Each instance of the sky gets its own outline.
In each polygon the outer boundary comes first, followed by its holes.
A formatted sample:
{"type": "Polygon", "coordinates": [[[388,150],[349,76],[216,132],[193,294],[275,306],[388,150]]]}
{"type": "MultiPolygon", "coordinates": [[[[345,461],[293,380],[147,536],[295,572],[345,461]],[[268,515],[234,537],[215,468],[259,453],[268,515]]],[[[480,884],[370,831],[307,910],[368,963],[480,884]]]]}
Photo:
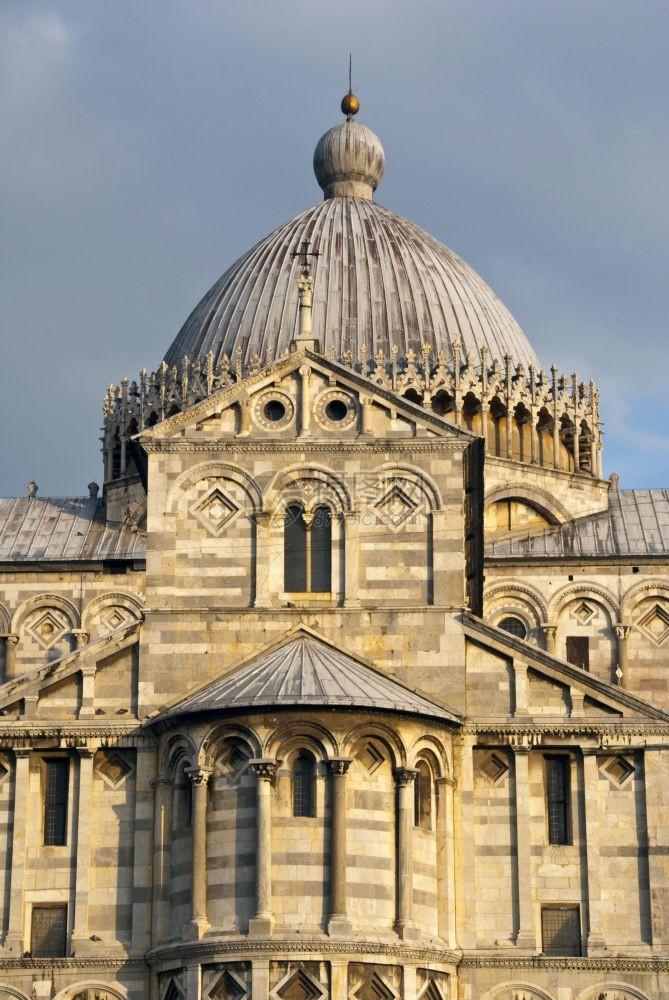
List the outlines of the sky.
{"type": "Polygon", "coordinates": [[[341,0],[335,5],[316,0],[80,0],[76,2],[1,1],[0,8],[0,326],[0,496],[23,496],[27,482],[36,480],[40,496],[86,495],[88,482],[102,477],[99,437],[102,398],[107,385],[155,368],[192,308],[221,273],[260,237],[322,198],[311,169],[312,151],[321,133],[340,120],[339,103],[348,86],[348,52],[353,56],[353,86],[362,103],[358,119],[380,135],[387,165],[376,199],[447,243],[486,279],[518,319],[543,364],[596,381],[601,391],[605,476],[617,471],[623,488],[669,487],[669,424],[667,420],[669,269],[669,131],[667,119],[669,3],[641,0],[341,0]]]}

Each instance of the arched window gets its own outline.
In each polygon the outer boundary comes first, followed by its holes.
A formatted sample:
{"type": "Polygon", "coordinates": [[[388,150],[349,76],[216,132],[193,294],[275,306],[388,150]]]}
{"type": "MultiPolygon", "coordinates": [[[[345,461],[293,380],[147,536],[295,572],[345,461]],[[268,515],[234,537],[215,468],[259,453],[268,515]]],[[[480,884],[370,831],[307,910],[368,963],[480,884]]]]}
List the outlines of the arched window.
{"type": "Polygon", "coordinates": [[[432,778],[429,766],[426,762],[421,760],[417,765],[417,773],[414,785],[414,825],[424,830],[431,830],[432,826],[432,778]]]}
{"type": "Polygon", "coordinates": [[[525,624],[521,619],[514,616],[506,616],[498,623],[498,627],[503,630],[518,638],[525,639],[527,635],[527,630],[525,624]]]}
{"type": "Polygon", "coordinates": [[[331,591],[332,557],[332,517],[330,509],[322,505],[314,511],[308,525],[302,507],[292,503],[286,510],[284,521],[284,589],[289,592],[303,593],[305,592],[326,593],[331,591]]]}
{"type": "Polygon", "coordinates": [[[313,758],[305,754],[301,754],[296,758],[293,768],[293,816],[298,817],[315,817],[315,807],[314,784],[315,771],[313,758]]]}

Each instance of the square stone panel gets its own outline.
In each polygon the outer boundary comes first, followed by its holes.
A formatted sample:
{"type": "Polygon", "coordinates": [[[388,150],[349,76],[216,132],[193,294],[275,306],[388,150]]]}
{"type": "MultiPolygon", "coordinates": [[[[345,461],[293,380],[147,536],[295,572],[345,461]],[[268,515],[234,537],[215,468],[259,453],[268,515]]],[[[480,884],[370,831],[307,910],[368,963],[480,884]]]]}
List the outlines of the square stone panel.
{"type": "Polygon", "coordinates": [[[619,755],[610,759],[603,765],[602,769],[613,781],[616,785],[621,786],[635,773],[635,767],[625,756],[619,755]]]}
{"type": "Polygon", "coordinates": [[[488,780],[494,784],[499,783],[509,771],[508,765],[499,754],[492,752],[485,756],[480,765],[480,771],[488,780]]]}
{"type": "Polygon", "coordinates": [[[662,644],[669,636],[669,614],[664,608],[659,605],[655,605],[641,620],[639,624],[655,643],[662,644]]]}
{"type": "Polygon", "coordinates": [[[95,766],[95,770],[99,774],[113,787],[117,787],[126,779],[133,769],[131,764],[117,751],[99,753],[99,759],[95,766]]]}
{"type": "Polygon", "coordinates": [[[301,969],[295,972],[275,989],[275,995],[283,1000],[318,1000],[325,995],[321,986],[301,969]]]}
{"type": "Polygon", "coordinates": [[[374,505],[380,521],[394,531],[399,530],[412,515],[418,510],[419,504],[406,493],[398,484],[394,484],[374,505]]]}
{"type": "Polygon", "coordinates": [[[68,631],[68,626],[52,609],[45,609],[41,613],[37,613],[25,630],[43,649],[48,649],[54,646],[68,631]]]}
{"type": "Polygon", "coordinates": [[[220,487],[215,486],[197,503],[191,507],[191,512],[210,534],[217,536],[221,535],[230,525],[240,513],[240,508],[220,487]]]}

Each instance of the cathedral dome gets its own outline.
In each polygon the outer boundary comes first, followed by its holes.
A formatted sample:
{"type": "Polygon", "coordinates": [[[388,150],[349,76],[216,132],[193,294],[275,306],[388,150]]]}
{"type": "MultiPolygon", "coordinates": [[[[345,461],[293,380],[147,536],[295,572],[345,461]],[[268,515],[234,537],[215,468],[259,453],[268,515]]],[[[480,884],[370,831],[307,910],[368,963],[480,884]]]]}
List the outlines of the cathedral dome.
{"type": "Polygon", "coordinates": [[[210,351],[216,362],[225,355],[247,363],[257,358],[264,362],[282,356],[298,332],[298,279],[302,263],[295,254],[304,240],[309,240],[314,281],[312,328],[325,354],[389,357],[394,347],[400,359],[411,350],[418,356],[428,344],[434,360],[442,353],[448,359],[456,342],[477,361],[483,346],[498,360],[509,354],[515,363],[539,367],[535,353],[512,315],[479,275],[446,246],[414,224],[373,201],[373,193],[383,174],[385,153],[374,132],[352,120],[359,102],[351,93],[341,102],[347,120],[328,130],[319,140],[314,155],[315,175],[324,192],[324,201],[285,223],[253,247],[222,275],[191,313],[164,358],[169,365],[180,365],[184,356],[202,361],[210,351]]]}

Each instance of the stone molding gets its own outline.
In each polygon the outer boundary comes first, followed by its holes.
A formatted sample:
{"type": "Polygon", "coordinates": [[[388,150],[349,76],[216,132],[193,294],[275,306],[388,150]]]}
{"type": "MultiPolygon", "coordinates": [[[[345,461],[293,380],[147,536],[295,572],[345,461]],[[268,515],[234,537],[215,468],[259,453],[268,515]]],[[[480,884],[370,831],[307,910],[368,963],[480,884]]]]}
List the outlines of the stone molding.
{"type": "Polygon", "coordinates": [[[279,454],[294,453],[315,453],[360,454],[397,452],[406,453],[408,449],[413,453],[437,453],[445,451],[461,451],[470,443],[469,439],[465,440],[445,438],[436,438],[428,442],[417,442],[415,438],[405,437],[391,440],[325,441],[299,439],[297,442],[283,440],[241,441],[237,439],[204,441],[189,439],[147,439],[142,442],[142,446],[148,454],[161,453],[275,453],[279,454]]]}

